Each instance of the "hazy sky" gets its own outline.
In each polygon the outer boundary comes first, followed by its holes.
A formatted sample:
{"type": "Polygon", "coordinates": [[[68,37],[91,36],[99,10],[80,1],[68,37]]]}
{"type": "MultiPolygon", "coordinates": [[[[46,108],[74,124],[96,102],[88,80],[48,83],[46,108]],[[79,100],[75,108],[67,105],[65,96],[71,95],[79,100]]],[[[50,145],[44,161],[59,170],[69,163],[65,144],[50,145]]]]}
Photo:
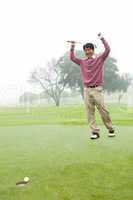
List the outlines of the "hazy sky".
{"type": "MultiPolygon", "coordinates": [[[[132,1],[128,0],[124,1],[108,0],[96,0],[84,0],[80,1],[74,0],[24,0],[1,0],[0,3],[0,91],[8,89],[16,86],[21,88],[25,87],[28,78],[31,70],[38,66],[44,67],[48,61],[53,57],[61,56],[66,50],[67,52],[69,48],[65,41],[67,40],[90,41],[94,41],[98,46],[100,50],[102,46],[97,37],[97,33],[102,32],[109,43],[111,47],[111,56],[115,57],[118,61],[118,65],[121,72],[129,72],[133,73],[133,61],[132,57],[133,32],[131,20],[133,19],[132,5],[132,1]]],[[[83,48],[79,44],[76,48],[83,48]]]]}

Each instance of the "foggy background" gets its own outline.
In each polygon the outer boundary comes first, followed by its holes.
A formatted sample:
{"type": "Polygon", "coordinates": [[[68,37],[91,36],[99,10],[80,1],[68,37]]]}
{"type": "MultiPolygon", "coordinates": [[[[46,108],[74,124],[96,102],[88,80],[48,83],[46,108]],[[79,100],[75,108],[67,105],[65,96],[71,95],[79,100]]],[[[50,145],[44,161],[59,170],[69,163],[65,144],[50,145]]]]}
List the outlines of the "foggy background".
{"type": "MultiPolygon", "coordinates": [[[[132,45],[133,41],[132,37],[133,33],[131,21],[133,17],[132,8],[132,1],[107,1],[103,0],[99,1],[94,0],[92,1],[84,0],[80,1],[60,0],[53,1],[51,0],[47,1],[39,0],[11,0],[13,1],[5,0],[0,2],[0,105],[20,105],[20,97],[25,94],[29,94],[26,97],[26,105],[30,98],[35,100],[31,102],[33,105],[50,104],[48,103],[55,104],[46,94],[44,99],[39,97],[43,91],[43,88],[38,84],[32,84],[28,82],[34,69],[47,68],[47,63],[51,61],[54,57],[57,60],[69,50],[69,45],[65,42],[68,40],[77,40],[83,42],[94,42],[97,46],[96,53],[103,51],[103,46],[96,36],[101,31],[111,47],[110,57],[116,58],[120,76],[124,73],[133,74],[132,45]],[[31,93],[35,94],[32,97],[31,93]]],[[[60,103],[82,103],[82,96],[75,90],[76,94],[71,98],[71,92],[67,87],[64,96],[64,100],[60,103]]],[[[121,91],[105,95],[106,101],[118,102],[121,91]]],[[[125,92],[122,100],[124,103],[131,102],[132,96],[128,97],[127,93],[125,92]]],[[[82,50],[82,45],[78,44],[76,48],[78,50],[82,50]]],[[[129,90],[128,95],[132,90],[132,85],[129,90]]]]}

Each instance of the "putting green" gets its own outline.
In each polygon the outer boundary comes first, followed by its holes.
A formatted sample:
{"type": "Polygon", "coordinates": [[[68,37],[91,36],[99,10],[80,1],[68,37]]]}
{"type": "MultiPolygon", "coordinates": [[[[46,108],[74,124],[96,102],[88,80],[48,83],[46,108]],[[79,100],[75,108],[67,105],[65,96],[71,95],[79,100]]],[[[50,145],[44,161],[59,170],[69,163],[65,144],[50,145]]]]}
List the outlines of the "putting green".
{"type": "Polygon", "coordinates": [[[133,164],[133,126],[124,126],[118,127],[119,132],[117,138],[107,138],[107,130],[101,125],[102,134],[100,139],[92,142],[88,137],[88,126],[80,126],[46,125],[48,126],[40,125],[35,126],[22,126],[0,127],[0,178],[1,176],[0,185],[0,200],[126,200],[133,200],[133,172],[132,168],[133,164]],[[31,181],[26,187],[18,187],[14,184],[26,176],[30,177],[31,181]]]}

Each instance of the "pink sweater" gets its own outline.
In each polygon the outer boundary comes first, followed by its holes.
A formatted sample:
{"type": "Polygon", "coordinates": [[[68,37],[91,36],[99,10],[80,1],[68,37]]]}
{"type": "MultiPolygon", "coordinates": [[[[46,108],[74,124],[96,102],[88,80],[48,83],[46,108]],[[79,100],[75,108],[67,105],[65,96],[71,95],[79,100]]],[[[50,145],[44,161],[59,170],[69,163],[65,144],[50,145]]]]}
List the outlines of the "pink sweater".
{"type": "Polygon", "coordinates": [[[108,44],[104,38],[102,38],[101,41],[103,42],[105,49],[103,53],[95,58],[80,59],[76,57],[74,53],[74,49],[72,48],[70,52],[70,59],[75,63],[79,65],[80,65],[82,78],[83,82],[85,87],[96,85],[100,86],[101,85],[103,84],[104,68],[104,62],[108,55],[109,55],[110,49],[109,45],[108,44]]]}

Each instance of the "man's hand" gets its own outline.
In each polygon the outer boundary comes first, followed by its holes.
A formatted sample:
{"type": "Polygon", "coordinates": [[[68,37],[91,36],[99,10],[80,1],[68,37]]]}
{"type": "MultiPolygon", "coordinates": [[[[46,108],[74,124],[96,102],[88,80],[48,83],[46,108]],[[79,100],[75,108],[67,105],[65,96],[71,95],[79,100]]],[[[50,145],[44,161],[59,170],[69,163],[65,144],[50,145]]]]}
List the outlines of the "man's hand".
{"type": "Polygon", "coordinates": [[[75,47],[75,43],[77,42],[74,41],[66,41],[71,44],[70,50],[73,51],[74,51],[75,47]]]}
{"type": "Polygon", "coordinates": [[[102,39],[103,37],[103,36],[100,32],[98,35],[99,39],[102,39]]]}
{"type": "Polygon", "coordinates": [[[77,42],[73,41],[68,41],[66,42],[71,43],[71,47],[75,47],[75,43],[77,42]]]}

